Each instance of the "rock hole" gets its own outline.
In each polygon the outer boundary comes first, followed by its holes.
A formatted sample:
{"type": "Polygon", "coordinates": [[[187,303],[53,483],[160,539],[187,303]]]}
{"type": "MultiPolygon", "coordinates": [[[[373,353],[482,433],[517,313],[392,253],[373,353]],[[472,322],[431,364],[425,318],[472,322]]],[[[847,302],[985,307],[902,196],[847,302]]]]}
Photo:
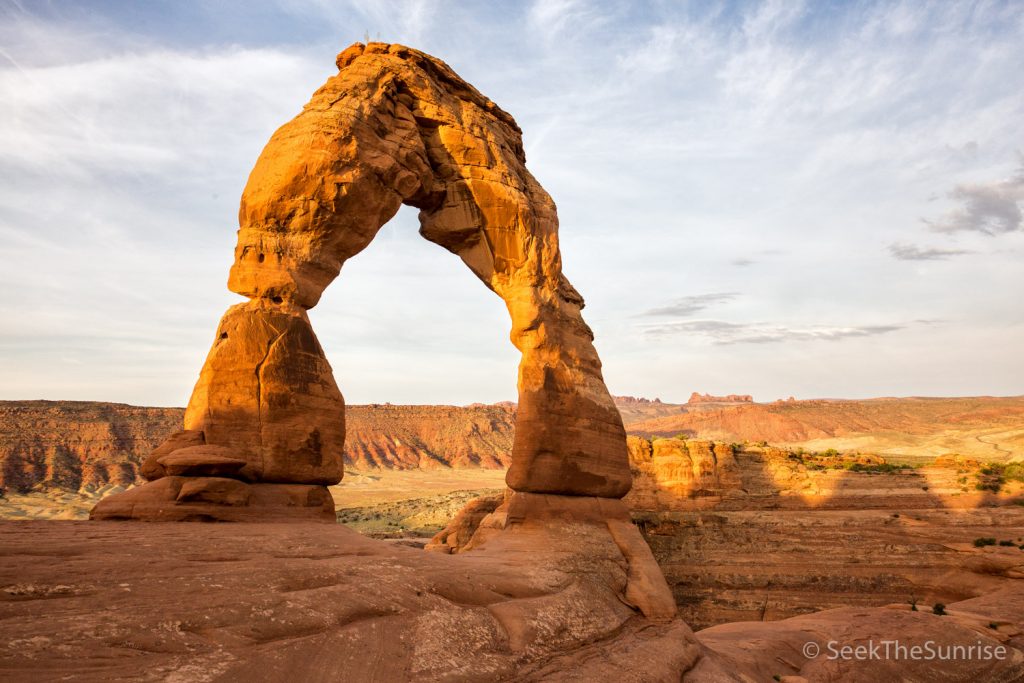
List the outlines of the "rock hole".
{"type": "Polygon", "coordinates": [[[258,256],[258,261],[259,263],[263,263],[265,260],[265,254],[260,253],[258,256]]]}
{"type": "Polygon", "coordinates": [[[219,335],[219,339],[223,340],[228,338],[228,334],[225,330],[225,332],[223,332],[219,335]]]}
{"type": "Polygon", "coordinates": [[[271,297],[271,301],[276,304],[279,304],[283,303],[283,298],[279,296],[273,296],[275,297],[271,297]]]}

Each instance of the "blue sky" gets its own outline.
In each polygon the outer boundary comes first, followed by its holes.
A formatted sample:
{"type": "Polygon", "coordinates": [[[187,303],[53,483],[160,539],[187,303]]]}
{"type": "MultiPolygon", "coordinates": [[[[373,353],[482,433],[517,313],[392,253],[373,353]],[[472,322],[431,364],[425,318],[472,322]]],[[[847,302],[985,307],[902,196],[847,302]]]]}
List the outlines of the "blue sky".
{"type": "MultiPolygon", "coordinates": [[[[274,129],[297,113],[314,89],[334,73],[334,54],[363,37],[412,45],[440,57],[515,117],[523,128],[529,166],[558,204],[566,273],[584,296],[612,393],[685,400],[691,391],[752,394],[760,401],[782,397],[1009,394],[1024,393],[1024,227],[1024,4],[1013,2],[684,3],[492,2],[39,2],[0,0],[0,287],[0,398],[94,399],[154,405],[184,405],[225,307],[241,299],[226,290],[239,196],[251,166],[274,129]]],[[[415,210],[404,208],[366,251],[348,263],[311,316],[348,402],[462,403],[514,399],[517,354],[509,342],[505,308],[452,255],[418,237],[415,210]]]]}

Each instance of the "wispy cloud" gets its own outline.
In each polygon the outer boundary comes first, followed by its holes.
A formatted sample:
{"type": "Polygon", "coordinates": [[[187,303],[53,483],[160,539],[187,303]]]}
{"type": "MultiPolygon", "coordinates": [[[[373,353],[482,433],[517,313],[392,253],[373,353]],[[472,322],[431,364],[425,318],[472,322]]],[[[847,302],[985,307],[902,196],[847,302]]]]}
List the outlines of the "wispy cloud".
{"type": "Polygon", "coordinates": [[[944,260],[954,256],[964,255],[974,253],[970,250],[956,249],[930,248],[923,248],[916,245],[905,243],[893,243],[887,248],[892,257],[899,260],[914,261],[944,260]]]}
{"type": "Polygon", "coordinates": [[[716,304],[729,302],[737,297],[739,293],[729,292],[720,292],[682,297],[665,306],[649,309],[639,315],[644,316],[687,316],[696,313],[716,304]]]}
{"type": "Polygon", "coordinates": [[[990,235],[1013,232],[1021,229],[1022,221],[1022,212],[1019,204],[1024,200],[1024,158],[1011,177],[1000,181],[988,183],[970,183],[957,185],[947,196],[961,204],[935,221],[926,221],[934,231],[948,233],[963,231],[969,231],[990,235]]]}
{"type": "Polygon", "coordinates": [[[691,320],[665,323],[648,326],[644,331],[646,335],[654,337],[681,335],[692,335],[706,338],[719,345],[742,344],[757,344],[806,341],[838,341],[851,338],[867,337],[890,333],[907,327],[902,324],[851,326],[826,326],[790,327],[757,322],[753,323],[736,323],[718,320],[691,320]]]}
{"type": "Polygon", "coordinates": [[[531,29],[539,33],[546,42],[552,42],[567,34],[571,27],[572,33],[580,34],[597,22],[602,22],[601,14],[595,5],[580,0],[535,0],[530,7],[527,14],[527,22],[531,29]]]}

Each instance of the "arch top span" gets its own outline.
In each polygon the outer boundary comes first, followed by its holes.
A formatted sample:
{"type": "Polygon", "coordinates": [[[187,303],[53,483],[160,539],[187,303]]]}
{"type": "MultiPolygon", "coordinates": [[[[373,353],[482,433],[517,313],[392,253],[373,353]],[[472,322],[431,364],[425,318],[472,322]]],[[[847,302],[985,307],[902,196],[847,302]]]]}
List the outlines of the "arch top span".
{"type": "Polygon", "coordinates": [[[223,476],[250,482],[321,486],[341,480],[345,405],[306,314],[349,259],[364,249],[404,203],[419,209],[420,235],[454,253],[506,304],[511,320],[511,341],[520,351],[517,426],[507,484],[521,492],[621,498],[632,484],[622,421],[605,385],[591,330],[582,319],[583,300],[562,273],[557,214],[553,201],[527,169],[520,129],[513,118],[436,58],[401,45],[355,43],[337,56],[338,73],[317,90],[299,114],[273,134],[250,174],[241,199],[238,238],[227,286],[250,299],[226,312],[186,411],[185,430],[169,439],[145,464],[144,475],[151,479],[223,476]]]}
{"type": "Polygon", "coordinates": [[[307,308],[313,307],[346,260],[363,250],[403,203],[420,209],[421,235],[459,255],[488,286],[496,290],[526,279],[537,285],[553,270],[560,271],[554,203],[526,169],[520,129],[513,118],[459,77],[442,61],[401,45],[355,43],[338,56],[339,73],[320,88],[298,116],[277,130],[259,157],[243,193],[239,215],[240,230],[228,288],[251,298],[281,298],[307,308]]]}

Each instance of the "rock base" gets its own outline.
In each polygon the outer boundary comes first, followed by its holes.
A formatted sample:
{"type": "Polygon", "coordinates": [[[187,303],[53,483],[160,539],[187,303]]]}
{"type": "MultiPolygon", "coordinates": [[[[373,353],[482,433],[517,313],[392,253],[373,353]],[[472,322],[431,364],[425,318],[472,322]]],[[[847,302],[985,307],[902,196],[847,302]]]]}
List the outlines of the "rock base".
{"type": "Polygon", "coordinates": [[[249,483],[225,477],[193,477],[169,476],[103,499],[90,513],[90,520],[189,521],[214,522],[246,522],[291,521],[336,523],[334,501],[325,486],[293,484],[249,483]]]}

